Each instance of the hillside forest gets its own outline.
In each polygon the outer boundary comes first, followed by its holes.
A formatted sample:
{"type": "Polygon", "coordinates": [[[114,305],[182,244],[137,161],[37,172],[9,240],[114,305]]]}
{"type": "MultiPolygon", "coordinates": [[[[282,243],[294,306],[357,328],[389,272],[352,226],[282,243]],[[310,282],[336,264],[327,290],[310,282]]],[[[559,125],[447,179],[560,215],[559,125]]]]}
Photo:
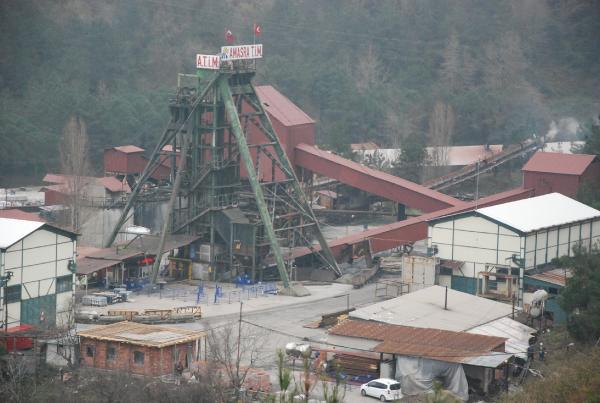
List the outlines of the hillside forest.
{"type": "Polygon", "coordinates": [[[569,135],[584,136],[600,110],[600,2],[593,0],[384,0],[219,0],[4,0],[0,4],[0,180],[16,174],[35,179],[60,166],[59,142],[67,122],[75,116],[85,123],[90,140],[91,160],[97,168],[105,146],[133,143],[150,149],[168,121],[167,100],[176,88],[177,72],[193,73],[195,53],[216,53],[224,41],[224,30],[231,29],[238,44],[252,42],[253,23],[261,23],[265,58],[258,63],[257,83],[274,85],[318,121],[318,144],[341,151],[354,142],[373,141],[385,148],[421,144],[433,145],[510,143],[547,132],[551,124],[569,117],[581,125],[569,135]]]}

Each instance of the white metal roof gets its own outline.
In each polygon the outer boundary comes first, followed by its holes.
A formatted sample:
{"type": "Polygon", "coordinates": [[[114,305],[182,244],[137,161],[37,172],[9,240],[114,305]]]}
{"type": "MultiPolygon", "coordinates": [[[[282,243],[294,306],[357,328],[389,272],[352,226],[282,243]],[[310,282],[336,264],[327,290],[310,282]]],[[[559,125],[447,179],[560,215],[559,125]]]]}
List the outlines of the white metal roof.
{"type": "Polygon", "coordinates": [[[519,322],[518,322],[507,317],[503,317],[494,321],[481,325],[467,331],[471,333],[492,336],[503,337],[507,338],[505,346],[505,351],[508,353],[512,353],[521,358],[527,359],[527,350],[531,336],[536,333],[536,330],[519,322]]]}
{"type": "Polygon", "coordinates": [[[0,249],[6,249],[45,224],[44,222],[4,218],[0,218],[0,249]]]}
{"type": "Polygon", "coordinates": [[[586,205],[559,193],[552,193],[544,195],[488,207],[477,210],[478,213],[525,233],[541,229],[592,219],[600,216],[600,211],[586,205]]]}
{"type": "Polygon", "coordinates": [[[357,309],[349,314],[351,318],[377,321],[391,324],[456,331],[464,331],[511,314],[512,310],[511,305],[499,302],[454,290],[448,288],[448,298],[447,311],[444,307],[446,288],[435,285],[399,297],[357,309]]]}

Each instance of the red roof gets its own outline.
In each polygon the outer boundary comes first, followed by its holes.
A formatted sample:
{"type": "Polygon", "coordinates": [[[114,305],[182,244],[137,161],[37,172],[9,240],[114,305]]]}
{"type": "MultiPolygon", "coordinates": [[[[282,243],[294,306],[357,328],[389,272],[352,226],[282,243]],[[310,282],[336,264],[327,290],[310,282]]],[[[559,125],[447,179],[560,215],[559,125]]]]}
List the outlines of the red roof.
{"type": "Polygon", "coordinates": [[[131,190],[127,182],[122,182],[115,177],[103,177],[99,179],[102,184],[105,188],[111,192],[123,192],[130,193],[131,190]]]}
{"type": "Polygon", "coordinates": [[[290,100],[272,86],[268,85],[256,87],[256,92],[263,105],[264,108],[269,114],[280,122],[285,126],[292,126],[315,123],[313,119],[309,116],[301,109],[290,100]]]}
{"type": "Polygon", "coordinates": [[[17,209],[2,209],[0,212],[0,218],[6,218],[24,220],[29,221],[46,222],[40,218],[37,214],[27,212],[17,209]]]}
{"type": "Polygon", "coordinates": [[[596,159],[596,155],[578,154],[572,154],[545,152],[536,152],[529,160],[522,169],[523,171],[552,173],[570,175],[582,175],[591,163],[596,159]]]}
{"type": "Polygon", "coordinates": [[[123,146],[112,147],[116,150],[127,154],[132,153],[137,153],[146,151],[144,149],[134,145],[125,145],[123,146]]]}
{"type": "Polygon", "coordinates": [[[375,351],[395,354],[430,358],[443,361],[458,362],[467,361],[471,358],[487,354],[493,351],[499,351],[504,352],[504,345],[506,338],[445,330],[394,325],[370,321],[346,320],[329,330],[330,334],[341,336],[378,340],[384,342],[374,347],[375,351]]]}

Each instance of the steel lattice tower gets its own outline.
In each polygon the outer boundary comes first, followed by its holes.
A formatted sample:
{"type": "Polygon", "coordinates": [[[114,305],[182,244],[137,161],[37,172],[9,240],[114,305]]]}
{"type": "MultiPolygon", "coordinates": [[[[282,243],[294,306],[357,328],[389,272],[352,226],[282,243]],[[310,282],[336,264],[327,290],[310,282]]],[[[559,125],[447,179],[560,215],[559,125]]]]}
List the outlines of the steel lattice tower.
{"type": "MultiPolygon", "coordinates": [[[[135,186],[118,223],[108,240],[111,245],[125,221],[131,208],[143,198],[145,185],[153,171],[166,160],[170,160],[173,184],[168,216],[162,235],[162,244],[167,233],[200,235],[210,246],[210,264],[214,273],[230,271],[237,272],[251,270],[253,277],[256,269],[275,264],[285,287],[288,287],[288,271],[295,248],[306,247],[313,251],[323,266],[341,274],[334,257],[321,232],[318,222],[302,189],[294,170],[257,95],[252,82],[255,72],[252,62],[235,61],[227,63],[218,70],[198,70],[196,87],[178,87],[177,94],[170,102],[171,119],[153,151],[148,164],[135,186]],[[260,177],[260,164],[265,155],[270,160],[273,173],[268,180],[260,177]],[[251,130],[261,132],[260,136],[250,136],[251,130]]],[[[156,280],[159,259],[157,259],[152,281],[156,280]]]]}

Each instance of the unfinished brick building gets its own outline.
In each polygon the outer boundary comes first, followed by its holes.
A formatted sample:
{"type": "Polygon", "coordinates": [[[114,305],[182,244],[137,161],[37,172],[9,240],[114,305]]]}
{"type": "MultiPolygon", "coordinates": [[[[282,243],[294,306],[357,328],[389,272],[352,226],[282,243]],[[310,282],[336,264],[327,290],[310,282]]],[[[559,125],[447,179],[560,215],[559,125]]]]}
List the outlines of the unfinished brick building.
{"type": "Polygon", "coordinates": [[[206,333],[176,328],[142,324],[125,321],[109,325],[96,327],[79,332],[81,356],[84,364],[89,367],[110,370],[118,370],[146,376],[157,376],[173,374],[177,363],[181,363],[181,368],[186,369],[193,362],[206,357],[205,343],[206,333]]]}

